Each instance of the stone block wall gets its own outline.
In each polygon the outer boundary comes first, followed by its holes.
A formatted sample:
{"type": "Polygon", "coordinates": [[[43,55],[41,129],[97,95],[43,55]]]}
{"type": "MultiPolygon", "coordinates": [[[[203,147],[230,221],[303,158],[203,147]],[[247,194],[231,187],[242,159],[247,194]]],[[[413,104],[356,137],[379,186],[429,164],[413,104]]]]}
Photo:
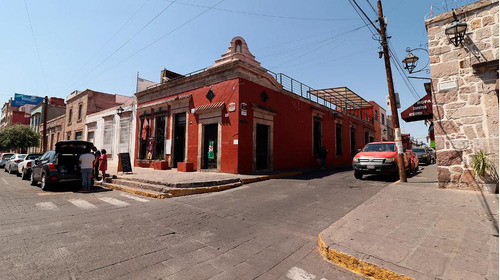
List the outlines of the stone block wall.
{"type": "MultiPolygon", "coordinates": [[[[429,54],[433,91],[433,107],[438,175],[439,186],[443,188],[478,190],[485,186],[483,179],[474,177],[470,166],[472,154],[480,150],[485,151],[493,162],[497,171],[499,166],[499,129],[498,90],[496,86],[498,75],[499,43],[499,15],[498,0],[482,0],[455,10],[459,20],[468,24],[466,40],[462,46],[456,47],[449,42],[445,34],[445,29],[453,20],[452,12],[445,13],[425,21],[428,33],[429,54]]],[[[498,187],[498,176],[495,181],[498,187]]]]}

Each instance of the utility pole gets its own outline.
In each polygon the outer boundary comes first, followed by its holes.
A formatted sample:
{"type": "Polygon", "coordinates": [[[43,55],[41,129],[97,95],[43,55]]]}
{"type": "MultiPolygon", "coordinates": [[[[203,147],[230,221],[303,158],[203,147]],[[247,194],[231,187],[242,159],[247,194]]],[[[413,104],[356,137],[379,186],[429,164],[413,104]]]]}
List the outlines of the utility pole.
{"type": "Polygon", "coordinates": [[[388,45],[387,41],[385,21],[383,14],[382,5],[381,0],[377,0],[378,12],[378,19],[380,26],[380,33],[382,41],[382,45],[386,70],[389,96],[391,107],[393,126],[395,133],[395,140],[397,149],[399,176],[401,182],[407,182],[406,171],[404,161],[404,150],[401,139],[401,134],[398,114],[393,82],[392,77],[392,73],[390,61],[388,45]]]}
{"type": "Polygon", "coordinates": [[[47,116],[48,102],[48,98],[49,97],[45,96],[43,104],[43,109],[42,107],[43,113],[43,123],[42,142],[42,147],[43,151],[42,151],[44,154],[47,150],[47,116]]]}

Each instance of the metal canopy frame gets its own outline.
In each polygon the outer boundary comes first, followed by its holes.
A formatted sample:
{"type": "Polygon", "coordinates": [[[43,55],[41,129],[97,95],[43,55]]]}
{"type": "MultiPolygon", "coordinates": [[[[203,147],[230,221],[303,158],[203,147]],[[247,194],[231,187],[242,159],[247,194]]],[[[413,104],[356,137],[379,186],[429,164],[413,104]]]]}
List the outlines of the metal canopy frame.
{"type": "Polygon", "coordinates": [[[372,108],[373,105],[357,94],[353,92],[353,91],[346,87],[338,87],[334,88],[331,88],[315,90],[311,90],[309,94],[315,95],[316,97],[331,103],[335,105],[337,110],[346,112],[349,110],[361,109],[366,108],[372,108]]]}

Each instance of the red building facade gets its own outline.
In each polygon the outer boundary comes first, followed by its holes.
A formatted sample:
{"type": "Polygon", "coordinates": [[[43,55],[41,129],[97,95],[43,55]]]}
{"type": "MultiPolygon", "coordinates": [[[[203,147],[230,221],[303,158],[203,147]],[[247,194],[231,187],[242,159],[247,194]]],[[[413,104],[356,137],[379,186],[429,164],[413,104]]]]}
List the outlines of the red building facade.
{"type": "MultiPolygon", "coordinates": [[[[354,153],[365,144],[364,135],[374,133],[373,121],[352,113],[358,104],[331,92],[314,90],[284,75],[271,73],[260,66],[248,49],[246,42],[240,37],[235,37],[231,42],[227,52],[212,66],[196,73],[177,78],[137,93],[137,116],[136,166],[151,167],[161,161],[170,167],[184,170],[192,166],[194,170],[214,170],[231,173],[250,173],[266,170],[280,170],[318,167],[318,152],[323,146],[329,151],[326,160],[328,166],[350,165],[354,153]]],[[[364,105],[369,103],[361,99],[364,105]]]]}

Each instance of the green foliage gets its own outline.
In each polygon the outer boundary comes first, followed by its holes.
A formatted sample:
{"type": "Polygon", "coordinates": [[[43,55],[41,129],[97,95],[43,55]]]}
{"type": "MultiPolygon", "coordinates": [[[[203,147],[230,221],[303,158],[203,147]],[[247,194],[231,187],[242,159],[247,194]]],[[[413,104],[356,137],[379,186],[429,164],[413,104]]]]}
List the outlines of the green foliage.
{"type": "Polygon", "coordinates": [[[28,126],[19,124],[6,127],[0,130],[0,146],[1,150],[25,150],[29,147],[34,147],[40,145],[40,135],[34,131],[28,126]]]}
{"type": "Polygon", "coordinates": [[[487,155],[483,150],[479,150],[481,151],[475,153],[472,155],[472,159],[471,166],[476,176],[485,177],[489,175],[490,175],[491,171],[493,171],[493,165],[487,156],[487,155]]]}

